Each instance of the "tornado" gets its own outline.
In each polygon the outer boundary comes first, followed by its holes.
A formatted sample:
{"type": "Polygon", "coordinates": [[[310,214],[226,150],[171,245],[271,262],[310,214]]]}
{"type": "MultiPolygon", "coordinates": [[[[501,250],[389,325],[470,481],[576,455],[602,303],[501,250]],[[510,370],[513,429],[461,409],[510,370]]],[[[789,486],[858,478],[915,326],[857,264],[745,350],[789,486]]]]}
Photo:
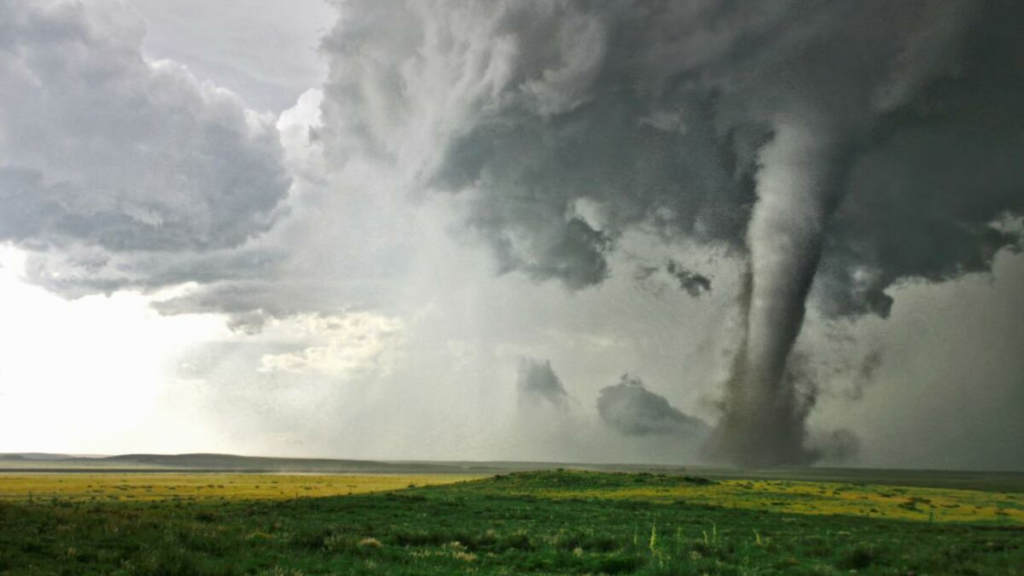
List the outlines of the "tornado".
{"type": "Polygon", "coordinates": [[[743,316],[743,339],[726,386],[722,418],[704,453],[716,460],[724,456],[736,464],[758,467],[803,464],[813,461],[814,455],[804,448],[804,421],[806,413],[787,370],[788,361],[805,319],[806,303],[822,254],[824,232],[840,199],[849,145],[826,129],[796,121],[781,125],[773,140],[762,152],[762,168],[757,177],[757,201],[747,235],[750,258],[739,303],[743,316]]]}

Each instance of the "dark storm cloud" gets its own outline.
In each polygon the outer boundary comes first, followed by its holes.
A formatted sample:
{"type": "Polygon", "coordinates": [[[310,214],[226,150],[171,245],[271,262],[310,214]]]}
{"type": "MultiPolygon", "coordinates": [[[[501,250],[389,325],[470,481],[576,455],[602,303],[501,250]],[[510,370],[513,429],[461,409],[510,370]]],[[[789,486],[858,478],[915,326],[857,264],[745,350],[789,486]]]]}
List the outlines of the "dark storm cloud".
{"type": "Polygon", "coordinates": [[[669,404],[667,399],[646,389],[641,380],[628,375],[623,375],[619,383],[602,389],[597,400],[597,408],[602,421],[608,426],[626,436],[673,435],[684,437],[698,437],[706,435],[709,427],[702,420],[685,414],[669,404]]]}
{"type": "Polygon", "coordinates": [[[505,266],[522,269],[535,278],[556,278],[575,288],[604,280],[603,256],[619,231],[636,222],[655,224],[666,232],[746,249],[749,218],[757,198],[756,179],[766,143],[782,140],[775,155],[784,164],[787,152],[821,155],[820,189],[802,201],[806,210],[838,212],[827,232],[826,277],[819,282],[822,301],[834,312],[881,311],[882,290],[901,277],[942,278],[941,270],[984,266],[993,251],[1017,241],[1013,235],[996,233],[987,226],[1005,211],[1021,211],[1020,131],[1016,129],[1021,71],[1003,56],[1018,47],[1009,24],[1021,9],[1010,2],[839,2],[821,5],[796,0],[743,3],[708,0],[694,3],[619,1],[594,5],[578,2],[517,2],[420,8],[408,3],[344,2],[345,18],[324,44],[333,66],[327,89],[328,144],[337,162],[365,150],[405,165],[422,181],[443,189],[474,189],[478,211],[468,223],[493,245],[505,266]],[[895,239],[937,219],[954,249],[919,253],[873,246],[849,255],[849,248],[895,239]],[[573,203],[583,197],[607,206],[608,221],[598,230],[573,215],[573,203]],[[963,214],[964,189],[983,188],[985,200],[963,214]],[[411,135],[432,142],[429,152],[412,149],[411,135]],[[992,133],[974,121],[1011,122],[992,133]],[[939,212],[930,216],[916,208],[929,201],[939,212]],[[864,220],[884,217],[884,228],[864,220]],[[868,286],[863,275],[878,273],[868,286]],[[962,150],[951,146],[967,137],[962,150]]]}
{"type": "Polygon", "coordinates": [[[668,259],[663,266],[642,262],[636,265],[632,276],[638,287],[656,296],[661,296],[669,288],[681,290],[693,298],[698,298],[712,290],[712,282],[710,278],[673,259],[668,259]]]}
{"type": "Polygon", "coordinates": [[[806,445],[805,416],[786,368],[811,295],[828,316],[887,315],[892,301],[884,290],[903,279],[945,280],[970,271],[988,270],[997,251],[1020,244],[1020,233],[993,224],[1024,213],[1024,70],[1011,55],[1024,52],[1024,40],[1013,25],[1024,17],[1024,5],[1007,0],[809,2],[804,0],[666,2],[626,0],[600,3],[535,1],[435,4],[342,2],[342,21],[323,44],[332,64],[326,91],[324,141],[332,162],[342,164],[355,155],[368,155],[402,170],[411,186],[466,192],[474,204],[466,225],[493,247],[504,270],[519,270],[535,280],[555,279],[574,290],[602,282],[610,273],[606,257],[624,231],[637,227],[721,248],[750,261],[748,287],[740,304],[746,328],[713,447],[735,463],[760,465],[806,462],[815,456],[806,445]],[[588,218],[577,209],[581,200],[599,206],[602,218],[588,218]]]}
{"type": "Polygon", "coordinates": [[[547,403],[561,410],[567,409],[568,403],[568,395],[561,380],[553,370],[549,361],[530,358],[522,358],[519,363],[517,384],[520,403],[528,405],[536,405],[540,403],[547,403]]]}
{"type": "Polygon", "coordinates": [[[210,84],[201,84],[186,69],[169,61],[147,63],[141,54],[144,25],[130,8],[118,3],[25,2],[0,0],[0,239],[34,252],[31,279],[70,296],[83,293],[218,279],[269,256],[224,254],[271,228],[280,216],[290,182],[273,119],[251,114],[237,97],[210,84]]]}

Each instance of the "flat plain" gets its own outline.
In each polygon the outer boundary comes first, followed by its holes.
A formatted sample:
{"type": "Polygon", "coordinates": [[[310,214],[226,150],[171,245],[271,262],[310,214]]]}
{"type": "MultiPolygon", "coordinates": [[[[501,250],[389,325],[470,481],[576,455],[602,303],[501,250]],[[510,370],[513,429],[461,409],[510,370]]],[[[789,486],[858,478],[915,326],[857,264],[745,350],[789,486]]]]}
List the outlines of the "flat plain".
{"type": "Polygon", "coordinates": [[[0,574],[252,574],[283,575],[340,574],[818,574],[1024,574],[1024,496],[1022,492],[776,479],[712,479],[693,475],[554,470],[521,472],[485,477],[466,475],[354,475],[206,473],[0,473],[0,574]]]}

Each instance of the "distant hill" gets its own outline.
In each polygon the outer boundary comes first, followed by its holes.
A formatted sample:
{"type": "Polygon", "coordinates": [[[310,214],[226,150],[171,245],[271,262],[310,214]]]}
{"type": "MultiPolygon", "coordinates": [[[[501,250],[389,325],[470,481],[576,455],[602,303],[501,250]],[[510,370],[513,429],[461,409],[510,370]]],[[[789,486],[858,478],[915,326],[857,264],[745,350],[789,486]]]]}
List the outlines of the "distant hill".
{"type": "Polygon", "coordinates": [[[212,472],[342,474],[501,474],[513,472],[548,470],[559,468],[600,471],[640,472],[696,476],[718,479],[759,479],[939,487],[1024,492],[1024,472],[945,471],[848,468],[782,468],[759,470],[680,466],[488,461],[388,461],[259,457],[209,453],[165,455],[157,454],[130,454],[111,456],[86,456],[34,453],[0,454],[0,472],[212,472]]]}
{"type": "Polygon", "coordinates": [[[454,472],[476,472],[478,467],[473,465],[462,465],[455,463],[406,463],[360,460],[257,457],[209,453],[173,455],[135,454],[112,456],[101,459],[104,464],[194,469],[204,469],[230,471],[318,472],[407,473],[411,471],[427,473],[454,472]]]}
{"type": "Polygon", "coordinates": [[[113,470],[136,471],[210,471],[253,472],[410,474],[408,473],[461,473],[484,474],[549,469],[560,465],[547,463],[498,462],[424,462],[260,457],[210,453],[168,455],[158,454],[133,454],[87,457],[53,454],[0,454],[0,470],[26,470],[109,471],[113,470]]]}
{"type": "Polygon", "coordinates": [[[61,454],[35,453],[26,453],[6,454],[0,453],[0,461],[7,460],[34,461],[44,461],[65,460],[71,458],[75,458],[76,456],[61,454]]]}

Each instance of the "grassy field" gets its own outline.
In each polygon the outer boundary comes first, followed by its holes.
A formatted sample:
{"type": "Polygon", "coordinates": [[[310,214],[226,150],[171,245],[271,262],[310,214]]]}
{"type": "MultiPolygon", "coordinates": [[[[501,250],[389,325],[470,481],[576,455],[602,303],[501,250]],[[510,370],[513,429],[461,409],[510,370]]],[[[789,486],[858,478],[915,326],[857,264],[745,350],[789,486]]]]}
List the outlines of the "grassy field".
{"type": "Polygon", "coordinates": [[[0,572],[4,574],[453,574],[816,574],[1024,574],[1024,501],[1019,493],[782,481],[709,480],[682,476],[580,472],[528,472],[475,480],[453,476],[297,476],[216,474],[0,475],[0,572]]]}

